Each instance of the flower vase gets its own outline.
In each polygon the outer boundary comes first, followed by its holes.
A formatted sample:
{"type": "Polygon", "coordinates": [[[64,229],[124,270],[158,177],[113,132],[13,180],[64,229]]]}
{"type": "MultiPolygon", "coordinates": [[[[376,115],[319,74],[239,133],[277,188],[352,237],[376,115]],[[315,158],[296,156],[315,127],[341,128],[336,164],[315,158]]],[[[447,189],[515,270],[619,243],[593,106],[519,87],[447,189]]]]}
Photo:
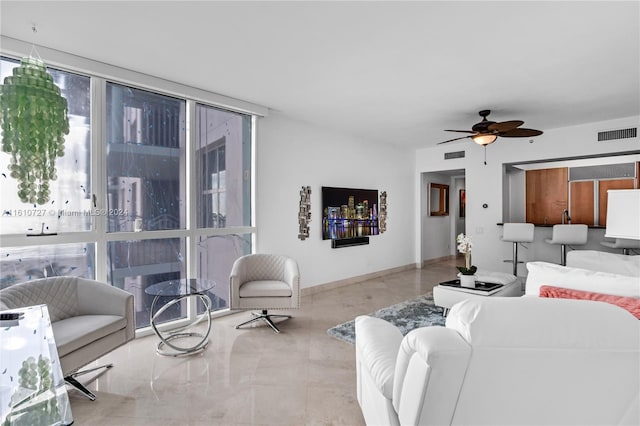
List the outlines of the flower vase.
{"type": "Polygon", "coordinates": [[[471,288],[475,288],[475,284],[476,276],[474,275],[468,275],[460,274],[459,278],[461,287],[471,288]]]}

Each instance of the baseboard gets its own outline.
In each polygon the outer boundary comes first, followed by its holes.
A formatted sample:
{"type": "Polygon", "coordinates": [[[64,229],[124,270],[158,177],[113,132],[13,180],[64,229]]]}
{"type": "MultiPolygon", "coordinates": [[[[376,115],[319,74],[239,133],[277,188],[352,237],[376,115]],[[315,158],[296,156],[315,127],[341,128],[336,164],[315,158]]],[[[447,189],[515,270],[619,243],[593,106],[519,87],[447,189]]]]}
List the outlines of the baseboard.
{"type": "Polygon", "coordinates": [[[455,255],[448,255],[442,257],[425,260],[422,263],[422,267],[426,266],[427,265],[433,264],[448,260],[454,260],[458,257],[455,255]]]}
{"type": "Polygon", "coordinates": [[[354,284],[360,282],[412,269],[420,268],[420,264],[410,264],[401,266],[375,272],[327,283],[317,285],[310,287],[302,288],[300,291],[302,296],[307,296],[334,289],[354,284]]]}

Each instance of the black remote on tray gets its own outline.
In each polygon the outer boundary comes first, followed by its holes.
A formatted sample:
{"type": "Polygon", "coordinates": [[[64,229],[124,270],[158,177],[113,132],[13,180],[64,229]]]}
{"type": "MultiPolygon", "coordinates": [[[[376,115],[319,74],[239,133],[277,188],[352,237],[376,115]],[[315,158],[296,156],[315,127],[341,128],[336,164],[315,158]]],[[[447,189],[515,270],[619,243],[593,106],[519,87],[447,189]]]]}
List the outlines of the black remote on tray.
{"type": "Polygon", "coordinates": [[[11,320],[15,320],[20,319],[21,314],[19,313],[0,313],[0,321],[11,320]]]}

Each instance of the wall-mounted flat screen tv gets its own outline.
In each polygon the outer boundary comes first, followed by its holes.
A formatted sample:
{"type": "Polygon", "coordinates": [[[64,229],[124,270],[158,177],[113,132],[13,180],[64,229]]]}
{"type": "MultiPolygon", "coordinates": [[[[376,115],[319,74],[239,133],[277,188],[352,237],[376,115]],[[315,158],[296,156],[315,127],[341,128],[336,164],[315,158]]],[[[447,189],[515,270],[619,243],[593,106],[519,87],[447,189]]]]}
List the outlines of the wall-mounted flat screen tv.
{"type": "Polygon", "coordinates": [[[375,235],[379,234],[378,219],[378,190],[328,187],[322,187],[322,230],[323,240],[330,239],[341,239],[375,235]]]}

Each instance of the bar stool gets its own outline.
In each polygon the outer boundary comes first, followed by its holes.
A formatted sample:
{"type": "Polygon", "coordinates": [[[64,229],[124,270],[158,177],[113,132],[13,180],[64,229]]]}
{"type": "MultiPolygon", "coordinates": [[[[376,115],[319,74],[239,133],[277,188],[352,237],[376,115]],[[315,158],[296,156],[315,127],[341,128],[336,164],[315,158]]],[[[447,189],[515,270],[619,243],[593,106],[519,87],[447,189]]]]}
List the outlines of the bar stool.
{"type": "MultiPolygon", "coordinates": [[[[504,262],[513,262],[513,275],[517,277],[517,267],[518,263],[523,263],[522,261],[518,261],[518,245],[527,242],[534,242],[534,225],[530,223],[503,223],[503,232],[502,241],[513,243],[513,258],[510,260],[504,260],[504,262]]],[[[523,245],[523,247],[527,247],[523,245]]]]}
{"type": "Polygon", "coordinates": [[[636,250],[640,249],[640,240],[636,240],[620,238],[615,238],[614,241],[604,241],[600,242],[601,245],[607,247],[617,249],[622,249],[622,253],[625,255],[629,255],[631,250],[636,250]]]}
{"type": "Polygon", "coordinates": [[[565,224],[563,225],[554,225],[553,227],[551,239],[545,239],[545,242],[551,244],[556,244],[561,246],[561,265],[566,267],[566,245],[583,245],[587,243],[588,233],[588,226],[584,224],[565,224]]]}

